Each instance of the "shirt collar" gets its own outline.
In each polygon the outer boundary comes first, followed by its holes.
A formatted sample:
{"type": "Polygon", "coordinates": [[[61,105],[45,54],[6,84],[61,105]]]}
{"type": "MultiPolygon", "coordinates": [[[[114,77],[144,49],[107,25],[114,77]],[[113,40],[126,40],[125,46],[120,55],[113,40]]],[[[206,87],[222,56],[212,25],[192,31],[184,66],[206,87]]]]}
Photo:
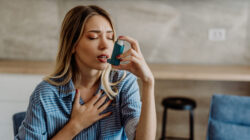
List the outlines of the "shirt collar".
{"type": "MultiPolygon", "coordinates": [[[[74,84],[72,80],[72,78],[67,84],[59,86],[58,89],[59,87],[59,96],[62,98],[72,95],[73,95],[72,98],[73,100],[76,92],[76,88],[75,90],[74,84]]],[[[98,89],[95,94],[97,94],[99,90],[105,91],[104,90],[104,88],[102,84],[101,83],[100,81],[98,89]]]]}
{"type": "Polygon", "coordinates": [[[72,80],[69,81],[69,82],[64,85],[60,85],[59,88],[59,96],[62,98],[66,97],[73,94],[74,92],[75,94],[75,88],[72,80]]]}

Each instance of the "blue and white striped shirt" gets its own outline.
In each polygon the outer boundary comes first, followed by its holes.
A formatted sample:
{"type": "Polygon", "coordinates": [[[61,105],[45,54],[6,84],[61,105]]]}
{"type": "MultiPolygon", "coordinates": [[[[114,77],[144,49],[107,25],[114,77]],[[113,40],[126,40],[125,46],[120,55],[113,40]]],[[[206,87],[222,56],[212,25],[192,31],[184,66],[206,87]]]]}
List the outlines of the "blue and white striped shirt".
{"type": "MultiPolygon", "coordinates": [[[[19,129],[18,133],[15,137],[15,139],[28,140],[44,140],[52,138],[59,130],[63,128],[65,124],[69,121],[71,115],[72,107],[75,95],[75,89],[72,80],[65,85],[61,86],[56,86],[52,85],[45,81],[42,81],[35,89],[30,98],[29,105],[27,111],[26,116],[19,129]]],[[[126,78],[120,83],[117,86],[119,93],[115,99],[103,113],[112,112],[110,116],[104,118],[96,122],[89,127],[81,131],[78,135],[74,137],[74,140],[120,140],[133,139],[135,134],[135,130],[139,120],[141,108],[141,104],[138,84],[137,79],[132,73],[128,72],[126,78]]],[[[110,75],[111,78],[111,82],[119,80],[123,76],[123,71],[112,71],[110,75]]],[[[101,83],[97,92],[101,89],[103,89],[101,83]]],[[[79,100],[81,104],[84,104],[83,100],[79,100]]]]}

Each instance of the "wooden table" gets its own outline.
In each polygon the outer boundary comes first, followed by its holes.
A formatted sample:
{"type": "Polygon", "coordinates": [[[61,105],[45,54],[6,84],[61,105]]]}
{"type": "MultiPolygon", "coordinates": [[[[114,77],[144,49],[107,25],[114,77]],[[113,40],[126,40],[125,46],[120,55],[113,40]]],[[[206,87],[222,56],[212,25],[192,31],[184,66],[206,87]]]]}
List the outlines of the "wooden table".
{"type": "Polygon", "coordinates": [[[181,65],[161,64],[150,64],[150,67],[156,79],[160,79],[165,80],[163,79],[182,80],[199,80],[220,81],[250,81],[250,66],[240,66],[234,65],[236,66],[228,65],[185,65],[181,64],[181,65]]]}
{"type": "MultiPolygon", "coordinates": [[[[151,69],[155,77],[155,79],[160,80],[198,80],[221,81],[250,81],[250,66],[246,66],[234,65],[236,66],[228,65],[189,65],[179,64],[181,65],[173,64],[148,64],[151,69]]],[[[31,74],[38,74],[45,75],[51,73],[54,67],[54,62],[48,61],[38,61],[4,60],[0,60],[0,73],[8,73],[31,74]]]]}

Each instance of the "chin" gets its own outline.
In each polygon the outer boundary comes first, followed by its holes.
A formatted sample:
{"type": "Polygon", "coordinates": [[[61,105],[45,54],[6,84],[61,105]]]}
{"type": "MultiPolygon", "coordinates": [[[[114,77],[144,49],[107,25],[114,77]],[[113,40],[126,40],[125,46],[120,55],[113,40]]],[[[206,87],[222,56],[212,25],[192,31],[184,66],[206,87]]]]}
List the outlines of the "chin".
{"type": "Polygon", "coordinates": [[[107,66],[109,64],[106,63],[104,64],[100,64],[94,68],[98,69],[96,70],[104,70],[107,66]]]}

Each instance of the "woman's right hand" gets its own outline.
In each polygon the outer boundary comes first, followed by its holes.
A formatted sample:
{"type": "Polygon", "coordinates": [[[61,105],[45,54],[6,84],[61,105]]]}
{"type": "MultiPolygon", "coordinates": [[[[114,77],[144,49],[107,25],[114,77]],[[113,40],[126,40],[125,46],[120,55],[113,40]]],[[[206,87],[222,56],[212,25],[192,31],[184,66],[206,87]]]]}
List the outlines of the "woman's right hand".
{"type": "Polygon", "coordinates": [[[71,117],[69,123],[71,123],[76,134],[77,134],[84,129],[88,127],[97,121],[101,119],[110,115],[111,115],[112,112],[108,112],[103,114],[99,114],[102,112],[110,105],[111,101],[111,100],[104,104],[103,104],[107,98],[107,95],[104,95],[104,96],[100,98],[101,94],[103,91],[100,90],[98,93],[87,102],[83,105],[82,105],[79,103],[80,99],[80,93],[77,89],[72,110],[71,117]]]}

